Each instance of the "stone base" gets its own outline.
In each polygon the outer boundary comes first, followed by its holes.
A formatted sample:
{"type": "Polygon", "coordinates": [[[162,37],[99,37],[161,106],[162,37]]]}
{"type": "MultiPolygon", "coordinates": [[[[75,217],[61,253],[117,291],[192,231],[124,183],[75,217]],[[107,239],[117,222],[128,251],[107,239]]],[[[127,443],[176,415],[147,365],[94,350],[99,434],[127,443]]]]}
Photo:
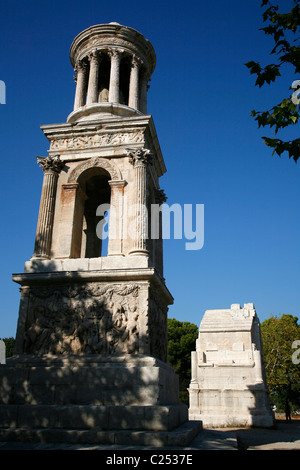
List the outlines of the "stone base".
{"type": "Polygon", "coordinates": [[[202,428],[199,422],[188,423],[188,408],[178,402],[178,378],[171,367],[155,358],[134,356],[102,357],[97,355],[60,357],[47,355],[39,357],[27,356],[9,358],[7,364],[0,367],[0,441],[87,443],[151,445],[187,445],[202,428]]]}
{"type": "Polygon", "coordinates": [[[258,414],[252,415],[247,413],[243,414],[238,414],[230,411],[226,414],[215,415],[194,413],[191,411],[189,411],[189,419],[192,421],[201,421],[204,427],[209,428],[249,427],[256,427],[269,428],[274,426],[274,420],[272,416],[262,413],[263,414],[256,413],[258,414]]]}
{"type": "Polygon", "coordinates": [[[188,446],[201,430],[202,426],[200,422],[187,422],[170,431],[126,430],[112,430],[68,429],[43,429],[39,428],[35,429],[21,428],[16,429],[0,428],[0,442],[28,442],[82,444],[122,445],[139,446],[170,446],[183,447],[188,446]]]}
{"type": "Polygon", "coordinates": [[[178,378],[172,367],[156,358],[136,355],[108,356],[92,355],[65,356],[56,356],[50,355],[38,356],[24,355],[17,357],[9,358],[6,365],[0,367],[0,403],[6,404],[63,405],[68,404],[87,405],[165,405],[178,404],[178,378]]]}
{"type": "Polygon", "coordinates": [[[191,405],[189,409],[189,420],[201,420],[204,426],[208,428],[225,427],[272,427],[274,424],[274,416],[272,411],[266,402],[266,390],[262,387],[233,390],[209,390],[189,389],[191,405]],[[194,402],[197,406],[193,407],[194,402]]]}
{"type": "Polygon", "coordinates": [[[189,411],[189,420],[201,421],[204,427],[209,428],[228,428],[237,427],[241,428],[245,427],[249,427],[270,428],[274,426],[274,421],[272,417],[265,415],[259,415],[255,416],[247,414],[243,415],[230,414],[224,415],[216,415],[194,414],[189,411]]]}

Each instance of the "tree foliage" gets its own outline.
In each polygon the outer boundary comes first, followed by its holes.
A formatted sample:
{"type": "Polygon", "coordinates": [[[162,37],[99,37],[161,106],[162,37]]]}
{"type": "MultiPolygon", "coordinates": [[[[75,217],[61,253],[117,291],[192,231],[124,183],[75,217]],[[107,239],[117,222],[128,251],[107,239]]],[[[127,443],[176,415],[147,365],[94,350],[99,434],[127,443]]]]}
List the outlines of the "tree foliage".
{"type": "Polygon", "coordinates": [[[188,394],[187,389],[189,386],[191,375],[191,351],[195,350],[195,343],[198,336],[198,328],[195,324],[188,322],[181,322],[175,319],[168,319],[168,358],[170,363],[179,377],[180,393],[180,400],[184,403],[188,404],[188,394]]]}
{"type": "MultiPolygon", "coordinates": [[[[272,5],[271,0],[263,0],[261,6],[266,8],[263,14],[263,20],[267,25],[261,29],[267,35],[272,37],[274,41],[274,47],[269,53],[276,58],[275,62],[262,67],[258,61],[251,61],[245,64],[249,69],[251,74],[257,75],[255,85],[261,87],[266,84],[270,84],[280,77],[283,66],[287,65],[291,66],[293,70],[292,74],[300,74],[300,0],[294,0],[294,6],[288,13],[279,13],[279,5],[272,5]]],[[[281,102],[270,109],[262,112],[253,110],[251,114],[258,123],[258,127],[263,127],[268,126],[274,129],[275,135],[281,129],[298,123],[299,119],[299,104],[297,99],[287,98],[285,97],[281,102]]],[[[300,139],[288,140],[284,140],[277,138],[263,137],[265,144],[273,149],[273,154],[275,153],[280,156],[284,152],[288,153],[289,158],[293,158],[296,163],[300,155],[300,139]]],[[[289,89],[291,89],[292,79],[289,84],[289,89]]],[[[296,92],[300,88],[296,86],[296,92]]]]}
{"type": "Polygon", "coordinates": [[[6,352],[6,358],[13,356],[14,352],[15,340],[13,337],[8,337],[10,338],[3,338],[4,344],[5,342],[6,352]]]}
{"type": "Polygon", "coordinates": [[[278,404],[283,406],[286,400],[290,400],[297,408],[300,404],[299,402],[300,386],[300,365],[293,360],[293,355],[296,351],[293,348],[293,342],[300,339],[300,325],[298,325],[298,318],[291,315],[283,314],[281,317],[273,316],[261,323],[261,331],[263,342],[265,366],[266,370],[267,382],[271,395],[276,400],[278,404]]]}

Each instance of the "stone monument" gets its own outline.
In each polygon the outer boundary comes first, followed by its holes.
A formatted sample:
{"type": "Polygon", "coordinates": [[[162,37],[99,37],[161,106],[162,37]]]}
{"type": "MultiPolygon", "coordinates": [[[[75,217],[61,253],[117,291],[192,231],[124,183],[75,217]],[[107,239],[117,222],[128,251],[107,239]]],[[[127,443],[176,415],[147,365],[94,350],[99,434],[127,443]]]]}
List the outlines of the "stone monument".
{"type": "Polygon", "coordinates": [[[6,362],[6,346],[3,340],[0,339],[0,364],[5,364],[6,362]]]}
{"type": "Polygon", "coordinates": [[[263,358],[262,344],[259,321],[253,303],[248,303],[242,309],[239,304],[231,304],[231,309],[221,310],[206,310],[199,329],[199,336],[196,342],[196,351],[191,352],[192,374],[189,392],[190,401],[189,418],[202,421],[204,426],[211,427],[246,426],[271,427],[274,421],[273,413],[269,403],[263,358]]]}
{"type": "Polygon", "coordinates": [[[24,272],[13,276],[13,280],[20,284],[21,295],[15,354],[0,371],[2,381],[0,413],[1,418],[0,440],[12,439],[117,444],[186,445],[200,429],[200,423],[188,422],[188,408],[178,402],[178,378],[167,362],[167,310],[173,300],[163,278],[163,255],[160,217],[156,239],[149,236],[151,206],[166,200],[159,181],[166,170],[152,117],[147,112],[147,97],[148,83],[155,67],[156,57],[151,43],[135,30],[116,23],[94,25],[79,34],[71,44],[70,59],[76,73],[76,87],[74,108],[65,123],[40,126],[50,144],[48,156],[36,158],[43,172],[43,181],[33,257],[26,262],[24,272]],[[105,252],[105,232],[109,236],[105,252]]]}

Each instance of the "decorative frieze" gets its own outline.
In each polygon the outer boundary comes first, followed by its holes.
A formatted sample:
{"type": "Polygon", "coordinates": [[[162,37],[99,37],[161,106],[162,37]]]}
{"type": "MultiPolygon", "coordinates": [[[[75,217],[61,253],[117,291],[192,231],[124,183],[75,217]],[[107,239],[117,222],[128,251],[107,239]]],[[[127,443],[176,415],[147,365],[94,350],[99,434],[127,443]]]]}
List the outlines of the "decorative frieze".
{"type": "Polygon", "coordinates": [[[134,143],[144,143],[144,131],[139,131],[135,132],[124,132],[98,133],[90,135],[81,135],[74,137],[70,137],[55,139],[50,140],[50,151],[57,150],[62,150],[83,149],[92,147],[93,148],[115,145],[127,144],[134,143]]]}

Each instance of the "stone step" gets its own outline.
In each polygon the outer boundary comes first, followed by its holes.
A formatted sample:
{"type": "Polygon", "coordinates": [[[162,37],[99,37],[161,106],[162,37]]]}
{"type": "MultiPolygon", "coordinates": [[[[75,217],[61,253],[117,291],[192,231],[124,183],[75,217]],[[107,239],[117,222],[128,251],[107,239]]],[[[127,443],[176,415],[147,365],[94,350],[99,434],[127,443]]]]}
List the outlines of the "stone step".
{"type": "Polygon", "coordinates": [[[26,357],[9,359],[6,365],[0,366],[0,404],[64,404],[123,405],[140,405],[173,404],[178,403],[178,378],[172,368],[166,364],[151,357],[122,358],[74,357],[67,358],[49,357],[26,357]]]}
{"type": "Polygon", "coordinates": [[[127,406],[69,405],[0,405],[0,422],[2,428],[18,429],[16,428],[29,429],[82,429],[103,430],[139,430],[166,431],[174,429],[188,420],[188,411],[185,405],[177,404],[179,405],[147,406],[127,406]]]}
{"type": "Polygon", "coordinates": [[[151,431],[143,430],[139,431],[129,430],[110,430],[104,431],[98,430],[76,429],[46,429],[42,428],[32,429],[25,428],[9,429],[0,428],[0,442],[27,442],[80,444],[94,444],[144,446],[178,446],[183,447],[189,445],[191,441],[195,438],[202,428],[201,422],[193,421],[189,421],[172,430],[168,431],[151,431]]]}

